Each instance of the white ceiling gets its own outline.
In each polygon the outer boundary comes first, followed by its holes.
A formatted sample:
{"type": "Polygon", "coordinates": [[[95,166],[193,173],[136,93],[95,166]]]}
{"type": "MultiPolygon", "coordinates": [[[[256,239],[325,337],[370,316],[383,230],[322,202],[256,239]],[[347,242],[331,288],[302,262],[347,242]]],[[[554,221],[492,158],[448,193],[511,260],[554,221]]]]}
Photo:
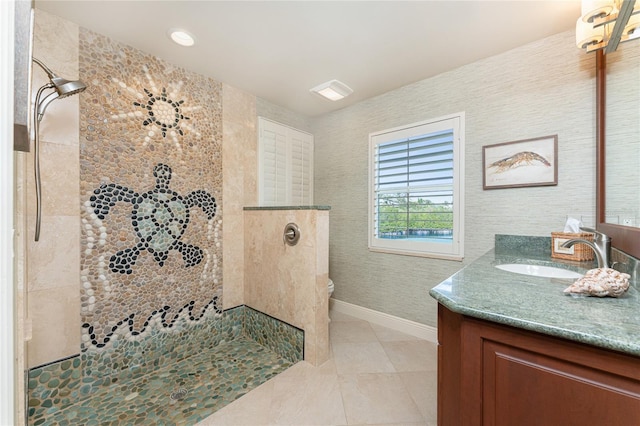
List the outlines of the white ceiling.
{"type": "Polygon", "coordinates": [[[244,90],[271,102],[309,116],[317,116],[475,61],[575,27],[575,22],[580,13],[580,1],[485,1],[199,1],[71,1],[35,0],[36,7],[62,17],[82,26],[191,70],[244,90]],[[330,79],[338,79],[355,90],[351,96],[336,102],[326,101],[310,93],[309,89],[330,79]],[[196,45],[187,49],[174,44],[167,36],[168,28],[183,28],[196,36],[196,45]]]}

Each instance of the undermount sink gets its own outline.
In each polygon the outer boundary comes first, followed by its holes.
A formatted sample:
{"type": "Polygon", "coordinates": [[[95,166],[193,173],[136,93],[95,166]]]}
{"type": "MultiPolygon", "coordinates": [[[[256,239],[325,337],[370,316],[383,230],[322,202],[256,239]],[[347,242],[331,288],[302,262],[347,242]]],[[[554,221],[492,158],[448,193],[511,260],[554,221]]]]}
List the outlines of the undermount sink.
{"type": "Polygon", "coordinates": [[[501,264],[494,267],[506,271],[526,275],[542,277],[565,279],[577,279],[582,277],[583,275],[577,272],[561,268],[538,265],[524,264],[501,264]]]}

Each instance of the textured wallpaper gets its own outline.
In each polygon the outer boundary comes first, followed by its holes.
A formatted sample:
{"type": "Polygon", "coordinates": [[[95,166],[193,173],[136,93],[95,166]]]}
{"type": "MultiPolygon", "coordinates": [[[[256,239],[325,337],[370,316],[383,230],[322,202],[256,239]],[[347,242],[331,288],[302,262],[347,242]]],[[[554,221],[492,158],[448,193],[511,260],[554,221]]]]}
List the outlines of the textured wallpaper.
{"type": "Polygon", "coordinates": [[[430,289],[474,259],[493,247],[495,233],[548,236],[553,231],[562,230],[567,214],[593,220],[595,205],[595,57],[575,48],[574,31],[567,31],[398,89],[313,120],[312,131],[315,137],[315,203],[331,206],[329,275],[335,282],[334,297],[340,300],[432,326],[436,325],[436,303],[427,295],[430,289]],[[368,137],[370,133],[463,111],[466,115],[465,154],[465,261],[460,262],[369,252],[367,247],[368,137]],[[559,182],[557,186],[490,190],[482,190],[482,146],[538,137],[558,134],[559,182]]]}

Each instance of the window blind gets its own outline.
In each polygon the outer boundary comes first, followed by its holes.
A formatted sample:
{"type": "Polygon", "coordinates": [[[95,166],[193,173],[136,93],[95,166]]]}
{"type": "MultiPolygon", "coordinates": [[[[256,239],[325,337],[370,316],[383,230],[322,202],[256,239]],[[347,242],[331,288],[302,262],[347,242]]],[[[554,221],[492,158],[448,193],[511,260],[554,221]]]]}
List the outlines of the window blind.
{"type": "Polygon", "coordinates": [[[370,134],[370,177],[369,246],[371,250],[423,256],[431,256],[457,260],[463,257],[464,167],[464,113],[452,115],[370,134]]]}
{"type": "Polygon", "coordinates": [[[381,143],[376,146],[375,165],[375,190],[376,194],[375,225],[374,232],[378,238],[433,239],[451,239],[453,235],[453,206],[454,138],[453,128],[442,131],[411,138],[381,143]]]}

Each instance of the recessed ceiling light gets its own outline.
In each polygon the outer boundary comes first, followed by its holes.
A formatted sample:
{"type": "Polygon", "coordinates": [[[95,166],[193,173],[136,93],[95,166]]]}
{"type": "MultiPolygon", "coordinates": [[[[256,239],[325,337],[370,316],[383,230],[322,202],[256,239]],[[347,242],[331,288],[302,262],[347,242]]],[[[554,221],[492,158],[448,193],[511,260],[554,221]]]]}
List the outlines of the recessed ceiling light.
{"type": "Polygon", "coordinates": [[[337,80],[332,80],[325,83],[319,85],[309,90],[310,91],[332,101],[336,101],[342,99],[347,96],[354,92],[353,90],[345,84],[337,80]]]}
{"type": "Polygon", "coordinates": [[[168,32],[169,37],[176,43],[182,46],[189,47],[195,45],[195,40],[193,36],[187,32],[183,30],[179,29],[170,29],[168,32]]]}

